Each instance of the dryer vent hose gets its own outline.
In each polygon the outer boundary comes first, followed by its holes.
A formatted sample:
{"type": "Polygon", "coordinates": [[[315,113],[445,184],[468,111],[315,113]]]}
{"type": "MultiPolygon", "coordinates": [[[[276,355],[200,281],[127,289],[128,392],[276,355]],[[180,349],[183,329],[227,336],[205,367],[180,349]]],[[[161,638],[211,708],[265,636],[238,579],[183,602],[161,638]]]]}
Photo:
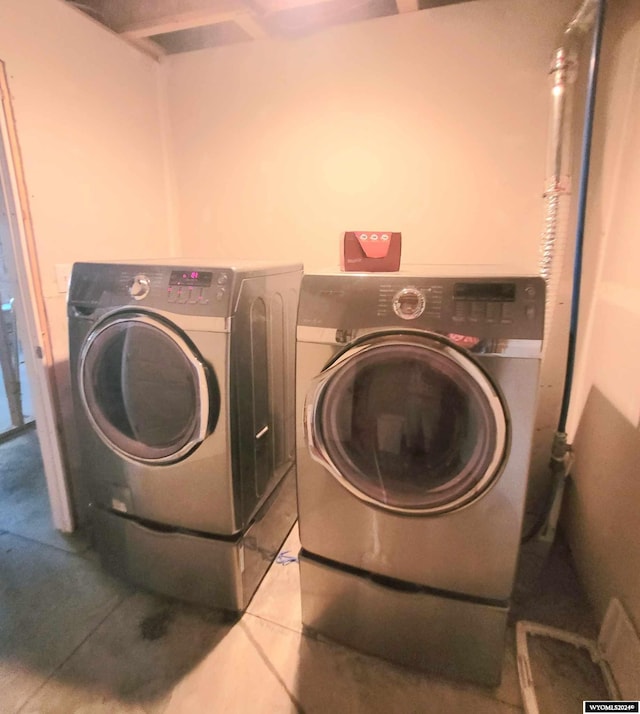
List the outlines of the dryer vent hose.
{"type": "Polygon", "coordinates": [[[558,299],[558,288],[567,243],[569,204],[572,191],[571,162],[572,157],[571,146],[573,104],[579,52],[585,34],[593,28],[581,155],[582,159],[579,183],[570,326],[569,348],[558,432],[565,432],[574,368],[582,263],[582,254],[595,97],[605,6],[605,0],[585,0],[565,29],[558,47],[553,55],[549,74],[551,79],[551,107],[545,188],[544,192],[545,212],[540,254],[540,273],[547,283],[547,298],[544,343],[546,349],[558,299]]]}

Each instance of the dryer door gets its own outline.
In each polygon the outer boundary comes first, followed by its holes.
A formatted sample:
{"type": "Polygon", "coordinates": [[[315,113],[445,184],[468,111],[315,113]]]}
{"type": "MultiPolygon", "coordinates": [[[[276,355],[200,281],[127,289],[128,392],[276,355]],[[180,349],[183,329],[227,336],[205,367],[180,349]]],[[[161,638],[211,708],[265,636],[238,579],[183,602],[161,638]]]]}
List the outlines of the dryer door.
{"type": "Polygon", "coordinates": [[[486,373],[468,354],[443,338],[425,333],[375,334],[359,341],[326,367],[311,387],[305,405],[305,427],[310,454],[331,472],[342,485],[359,498],[391,510],[409,514],[436,514],[461,508],[481,496],[499,476],[507,449],[509,422],[502,398],[486,373]]]}
{"type": "Polygon", "coordinates": [[[215,379],[194,346],[187,341],[176,327],[155,316],[143,313],[119,312],[98,323],[85,339],[80,354],[78,376],[80,394],[87,414],[98,436],[110,447],[122,455],[146,463],[170,463],[180,460],[194,449],[214,427],[219,413],[219,391],[215,379]]]}

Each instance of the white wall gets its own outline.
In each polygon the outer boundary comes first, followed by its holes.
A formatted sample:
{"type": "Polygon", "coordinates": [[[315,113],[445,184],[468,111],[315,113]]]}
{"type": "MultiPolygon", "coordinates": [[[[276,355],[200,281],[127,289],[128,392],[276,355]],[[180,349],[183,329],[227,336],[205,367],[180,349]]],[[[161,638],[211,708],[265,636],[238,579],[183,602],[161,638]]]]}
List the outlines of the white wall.
{"type": "Polygon", "coordinates": [[[168,250],[169,244],[164,168],[164,156],[159,107],[159,65],[60,0],[4,0],[0,7],[0,58],[5,62],[11,89],[43,277],[43,290],[48,297],[57,296],[54,264],[86,258],[104,259],[145,256],[168,250]]]}
{"type": "MultiPolygon", "coordinates": [[[[158,65],[61,0],[2,0],[0,7],[0,59],[6,64],[23,162],[55,360],[65,430],[69,441],[73,438],[67,359],[68,355],[65,298],[56,285],[55,265],[90,259],[118,259],[168,254],[175,248],[169,228],[169,206],[165,169],[166,148],[162,132],[158,65]]],[[[68,449],[72,467],[77,465],[76,448],[68,449]]]]}
{"type": "Polygon", "coordinates": [[[585,237],[585,266],[590,276],[584,302],[586,307],[579,329],[580,342],[576,385],[569,424],[570,433],[575,433],[576,458],[567,507],[567,527],[582,578],[601,616],[612,596],[620,597],[640,631],[640,522],[637,511],[640,500],[640,331],[640,293],[638,271],[640,264],[640,215],[637,204],[640,193],[640,30],[640,4],[635,0],[620,0],[609,4],[602,55],[602,70],[596,109],[593,158],[585,237]]]}
{"type": "Polygon", "coordinates": [[[183,248],[187,254],[260,259],[303,259],[306,269],[336,265],[339,237],[344,230],[402,230],[404,263],[510,263],[535,271],[543,216],[542,203],[548,111],[547,71],[552,48],[576,4],[573,0],[542,3],[538,0],[478,0],[474,2],[343,26],[295,42],[270,40],[173,56],[166,65],[173,154],[176,168],[178,220],[183,248]]]}

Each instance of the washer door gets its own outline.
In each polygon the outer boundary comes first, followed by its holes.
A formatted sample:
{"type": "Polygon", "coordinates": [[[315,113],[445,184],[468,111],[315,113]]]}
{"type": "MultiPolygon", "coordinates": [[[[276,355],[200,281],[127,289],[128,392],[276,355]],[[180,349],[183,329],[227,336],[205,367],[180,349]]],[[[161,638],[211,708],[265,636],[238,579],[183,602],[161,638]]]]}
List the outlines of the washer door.
{"type": "Polygon", "coordinates": [[[214,427],[218,417],[220,404],[218,386],[195,347],[188,343],[176,328],[160,318],[143,313],[119,312],[98,323],[88,335],[81,349],[78,374],[80,394],[87,414],[96,432],[103,442],[121,455],[146,463],[171,463],[179,460],[195,449],[214,427]]]}
{"type": "Polygon", "coordinates": [[[361,499],[394,511],[410,514],[436,514],[461,508],[479,497],[494,483],[502,468],[507,446],[509,423],[502,399],[487,375],[469,355],[440,336],[421,333],[395,333],[370,336],[356,343],[326,367],[311,387],[305,405],[305,424],[307,440],[312,457],[326,467],[344,487],[361,499]]]}

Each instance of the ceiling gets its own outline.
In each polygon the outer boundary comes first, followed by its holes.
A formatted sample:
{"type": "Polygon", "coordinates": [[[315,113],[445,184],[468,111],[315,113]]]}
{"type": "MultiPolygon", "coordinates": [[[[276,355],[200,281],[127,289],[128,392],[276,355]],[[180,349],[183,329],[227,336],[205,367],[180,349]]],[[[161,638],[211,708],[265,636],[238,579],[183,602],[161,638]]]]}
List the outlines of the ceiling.
{"type": "Polygon", "coordinates": [[[466,0],[66,0],[72,5],[155,57],[259,39],[268,36],[293,38],[316,32],[330,26],[395,14],[412,12],[436,6],[452,4],[466,0]]]}

